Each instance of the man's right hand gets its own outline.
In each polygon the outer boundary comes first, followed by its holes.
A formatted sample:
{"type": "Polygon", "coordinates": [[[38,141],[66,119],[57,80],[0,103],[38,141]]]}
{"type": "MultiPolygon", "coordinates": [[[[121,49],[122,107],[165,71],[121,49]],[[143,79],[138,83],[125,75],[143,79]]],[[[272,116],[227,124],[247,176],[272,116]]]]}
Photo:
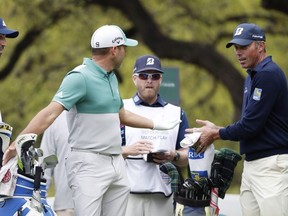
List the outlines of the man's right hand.
{"type": "Polygon", "coordinates": [[[17,153],[16,150],[15,146],[15,142],[12,142],[11,144],[4,153],[2,161],[2,166],[6,164],[11,158],[15,157],[17,153]]]}
{"type": "Polygon", "coordinates": [[[219,133],[220,128],[223,128],[219,126],[217,126],[213,123],[207,120],[201,120],[197,119],[196,122],[198,124],[202,126],[203,127],[197,128],[189,128],[185,130],[185,132],[190,133],[197,132],[201,132],[200,138],[196,144],[198,146],[196,152],[199,153],[203,153],[208,147],[210,145],[216,140],[219,139],[221,139],[219,133]]]}

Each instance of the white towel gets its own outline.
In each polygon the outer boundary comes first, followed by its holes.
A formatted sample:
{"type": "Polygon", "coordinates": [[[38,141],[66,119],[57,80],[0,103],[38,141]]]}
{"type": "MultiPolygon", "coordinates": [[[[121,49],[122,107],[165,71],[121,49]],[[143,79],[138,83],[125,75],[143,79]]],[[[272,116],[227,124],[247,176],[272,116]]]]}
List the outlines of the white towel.
{"type": "Polygon", "coordinates": [[[185,133],[185,138],[180,142],[180,146],[183,148],[186,148],[191,147],[199,140],[201,133],[202,132],[192,132],[194,133],[186,134],[185,133]]]}
{"type": "Polygon", "coordinates": [[[17,168],[18,170],[17,161],[17,156],[14,156],[16,157],[10,159],[2,168],[1,166],[0,175],[0,196],[13,196],[14,191],[16,186],[17,174],[17,168]]]}

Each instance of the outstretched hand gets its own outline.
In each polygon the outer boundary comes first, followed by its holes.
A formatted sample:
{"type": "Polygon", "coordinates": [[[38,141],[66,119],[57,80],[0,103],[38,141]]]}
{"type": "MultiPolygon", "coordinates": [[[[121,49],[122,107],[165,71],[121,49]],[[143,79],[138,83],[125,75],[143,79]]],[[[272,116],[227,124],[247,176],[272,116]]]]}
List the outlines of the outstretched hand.
{"type": "Polygon", "coordinates": [[[212,144],[215,140],[220,138],[219,133],[219,129],[222,127],[217,126],[213,123],[207,120],[201,120],[197,119],[196,122],[198,124],[202,126],[203,127],[195,128],[191,128],[184,130],[188,133],[199,132],[201,132],[200,138],[196,144],[196,149],[197,153],[203,153],[208,147],[208,146],[212,144]]]}
{"type": "Polygon", "coordinates": [[[189,133],[196,132],[201,132],[207,128],[217,128],[217,126],[213,123],[207,120],[204,120],[196,119],[196,123],[200,125],[201,126],[203,127],[199,128],[190,128],[185,131],[187,132],[191,132],[189,133]]]}
{"type": "Polygon", "coordinates": [[[167,130],[172,129],[182,122],[182,120],[178,119],[176,120],[170,121],[166,121],[152,120],[154,125],[153,128],[153,130],[167,130]]]}

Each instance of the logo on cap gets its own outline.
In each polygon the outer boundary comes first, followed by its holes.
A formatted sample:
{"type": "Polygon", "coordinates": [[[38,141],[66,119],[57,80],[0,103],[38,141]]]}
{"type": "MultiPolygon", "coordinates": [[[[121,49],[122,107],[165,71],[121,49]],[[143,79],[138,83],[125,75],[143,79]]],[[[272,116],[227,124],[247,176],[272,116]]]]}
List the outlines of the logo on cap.
{"type": "Polygon", "coordinates": [[[124,41],[123,37],[117,37],[111,41],[113,42],[111,43],[113,43],[117,42],[115,43],[120,44],[123,39],[124,41]]]}
{"type": "Polygon", "coordinates": [[[235,32],[234,36],[241,35],[244,29],[242,28],[237,28],[235,32]]]}
{"type": "Polygon", "coordinates": [[[252,38],[256,38],[263,39],[264,38],[263,35],[257,35],[253,34],[252,37],[252,38]]]}
{"type": "Polygon", "coordinates": [[[147,65],[154,65],[154,58],[147,58],[146,66],[147,65]]]}

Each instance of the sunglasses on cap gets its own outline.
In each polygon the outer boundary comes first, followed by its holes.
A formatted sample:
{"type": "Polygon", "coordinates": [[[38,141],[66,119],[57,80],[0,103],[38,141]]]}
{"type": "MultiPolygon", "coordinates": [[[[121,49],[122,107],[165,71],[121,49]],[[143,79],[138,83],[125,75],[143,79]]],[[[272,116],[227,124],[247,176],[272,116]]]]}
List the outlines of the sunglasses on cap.
{"type": "Polygon", "coordinates": [[[148,80],[150,78],[152,80],[159,80],[162,76],[162,74],[158,73],[151,73],[153,74],[147,73],[135,73],[134,75],[138,76],[140,78],[138,79],[144,80],[148,80]]]}

